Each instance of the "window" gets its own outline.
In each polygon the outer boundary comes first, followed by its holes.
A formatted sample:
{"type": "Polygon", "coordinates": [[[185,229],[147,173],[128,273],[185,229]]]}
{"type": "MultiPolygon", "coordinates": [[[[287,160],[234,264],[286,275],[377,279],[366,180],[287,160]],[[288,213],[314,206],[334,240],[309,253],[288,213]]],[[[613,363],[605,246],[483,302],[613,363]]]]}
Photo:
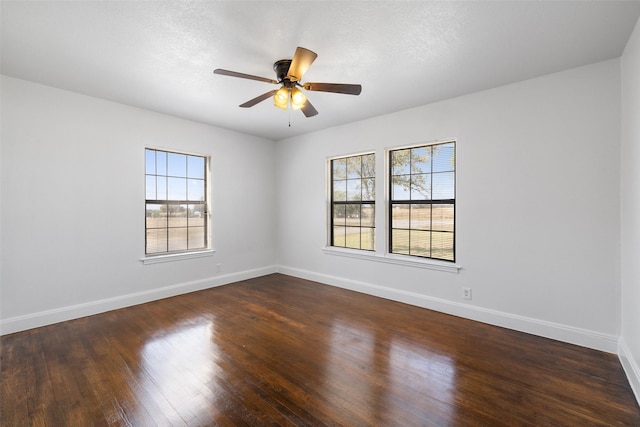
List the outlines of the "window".
{"type": "Polygon", "coordinates": [[[207,178],[208,158],[201,156],[146,148],[146,225],[145,254],[155,255],[196,251],[206,249],[208,245],[207,195],[208,193],[207,178]]]}
{"type": "Polygon", "coordinates": [[[354,156],[332,159],[330,163],[331,173],[331,208],[330,245],[333,246],[373,251],[375,247],[375,154],[364,154],[354,156]]]}
{"type": "Polygon", "coordinates": [[[390,228],[389,241],[389,253],[400,254],[450,261],[455,261],[455,142],[449,142],[394,150],[389,151],[390,178],[389,213],[390,228]]]}

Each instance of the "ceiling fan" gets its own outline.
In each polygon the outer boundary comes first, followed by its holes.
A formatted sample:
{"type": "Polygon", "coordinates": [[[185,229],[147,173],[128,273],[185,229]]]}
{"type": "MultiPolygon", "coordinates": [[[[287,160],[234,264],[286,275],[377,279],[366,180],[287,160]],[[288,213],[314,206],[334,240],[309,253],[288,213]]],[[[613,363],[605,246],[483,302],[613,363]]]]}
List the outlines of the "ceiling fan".
{"type": "Polygon", "coordinates": [[[243,108],[249,108],[273,96],[275,106],[286,110],[290,104],[293,110],[301,109],[306,117],[316,116],[318,112],[308,100],[299,87],[309,91],[317,91],[357,95],[361,94],[361,85],[357,84],[323,83],[309,82],[305,83],[301,82],[303,76],[317,57],[317,54],[303,47],[297,47],[293,58],[276,61],[273,66],[277,80],[221,69],[215,69],[213,74],[217,74],[253,80],[261,81],[274,84],[281,85],[280,89],[274,89],[239,105],[243,108]]]}

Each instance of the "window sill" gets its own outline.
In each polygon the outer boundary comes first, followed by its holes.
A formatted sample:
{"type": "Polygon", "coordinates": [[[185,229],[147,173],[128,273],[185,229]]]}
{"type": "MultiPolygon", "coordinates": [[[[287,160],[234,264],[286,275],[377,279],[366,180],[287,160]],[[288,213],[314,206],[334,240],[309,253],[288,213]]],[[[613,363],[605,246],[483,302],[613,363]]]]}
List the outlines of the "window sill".
{"type": "Polygon", "coordinates": [[[380,254],[373,252],[340,248],[332,247],[324,247],[323,252],[328,255],[341,256],[377,262],[381,262],[399,265],[449,272],[457,274],[462,267],[458,264],[434,260],[422,259],[415,259],[414,257],[392,254],[380,254]]]}
{"type": "Polygon", "coordinates": [[[212,256],[216,252],[212,248],[207,250],[193,252],[173,254],[150,256],[142,258],[141,257],[141,261],[144,265],[162,263],[176,261],[188,259],[192,259],[212,256]]]}

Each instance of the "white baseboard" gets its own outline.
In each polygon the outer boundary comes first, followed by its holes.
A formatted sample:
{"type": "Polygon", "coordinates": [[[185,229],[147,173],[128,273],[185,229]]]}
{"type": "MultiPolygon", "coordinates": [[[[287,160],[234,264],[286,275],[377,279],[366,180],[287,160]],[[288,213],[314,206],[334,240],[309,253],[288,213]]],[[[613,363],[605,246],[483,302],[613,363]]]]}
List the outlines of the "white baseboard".
{"type": "Polygon", "coordinates": [[[615,354],[618,352],[618,337],[616,336],[518,315],[424,295],[324,274],[285,266],[279,265],[276,270],[281,273],[338,287],[413,305],[485,323],[552,339],[615,354]]]}
{"type": "Polygon", "coordinates": [[[621,337],[619,343],[619,348],[618,355],[621,363],[637,401],[640,405],[640,369],[639,362],[634,357],[627,345],[624,337],[621,337]]]}
{"type": "Polygon", "coordinates": [[[9,318],[0,320],[0,335],[12,333],[96,314],[187,293],[223,285],[260,276],[271,274],[277,271],[276,265],[266,267],[210,277],[205,279],[177,284],[151,290],[140,292],[69,306],[9,318]]]}
{"type": "MultiPolygon", "coordinates": [[[[162,288],[119,296],[0,320],[0,335],[12,333],[121,308],[257,277],[277,272],[355,291],[486,323],[607,352],[621,354],[618,337],[593,331],[522,316],[415,293],[295,268],[280,265],[260,268],[167,286],[162,288]]],[[[638,378],[635,362],[628,358],[627,372],[635,372],[636,383],[638,378]]],[[[640,386],[636,386],[634,390],[639,390],[640,386]]]]}

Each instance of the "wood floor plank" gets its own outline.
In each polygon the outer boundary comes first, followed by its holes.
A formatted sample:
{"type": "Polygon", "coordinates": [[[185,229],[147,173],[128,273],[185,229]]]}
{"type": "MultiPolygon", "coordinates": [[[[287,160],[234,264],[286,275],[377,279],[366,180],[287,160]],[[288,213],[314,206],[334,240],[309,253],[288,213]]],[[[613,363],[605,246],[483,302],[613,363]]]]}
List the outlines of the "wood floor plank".
{"type": "Polygon", "coordinates": [[[1,337],[0,342],[0,426],[87,426],[255,426],[262,425],[295,426],[371,425],[380,426],[627,426],[640,425],[640,410],[616,356],[283,275],[276,274],[1,337]]]}

